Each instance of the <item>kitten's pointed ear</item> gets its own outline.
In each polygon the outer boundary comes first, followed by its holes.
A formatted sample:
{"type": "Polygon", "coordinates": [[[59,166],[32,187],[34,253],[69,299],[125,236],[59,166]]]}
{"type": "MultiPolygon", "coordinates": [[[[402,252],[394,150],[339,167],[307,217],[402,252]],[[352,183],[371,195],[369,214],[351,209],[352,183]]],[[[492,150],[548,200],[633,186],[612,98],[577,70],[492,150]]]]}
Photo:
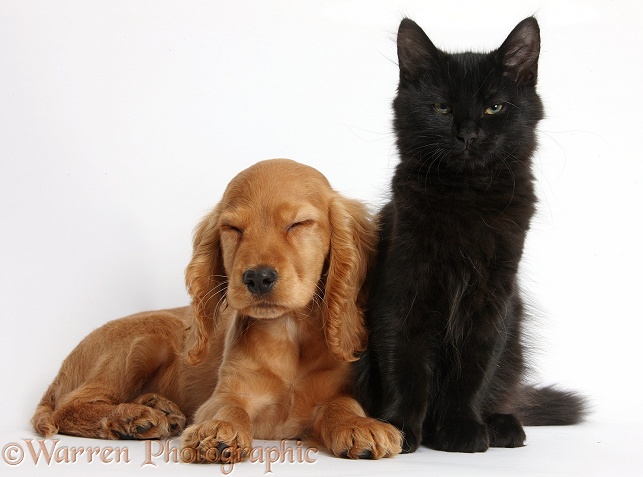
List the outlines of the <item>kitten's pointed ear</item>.
{"type": "Polygon", "coordinates": [[[505,69],[505,74],[513,78],[515,82],[521,84],[530,83],[535,84],[537,79],[537,69],[540,50],[540,32],[538,24],[535,18],[529,17],[518,24],[510,34],[502,45],[498,50],[499,58],[505,69]]]}
{"type": "Polygon", "coordinates": [[[397,44],[398,57],[400,72],[400,81],[413,81],[419,79],[428,66],[431,61],[438,58],[439,54],[439,50],[435,47],[422,29],[412,20],[406,18],[401,21],[398,31],[397,44]]]}

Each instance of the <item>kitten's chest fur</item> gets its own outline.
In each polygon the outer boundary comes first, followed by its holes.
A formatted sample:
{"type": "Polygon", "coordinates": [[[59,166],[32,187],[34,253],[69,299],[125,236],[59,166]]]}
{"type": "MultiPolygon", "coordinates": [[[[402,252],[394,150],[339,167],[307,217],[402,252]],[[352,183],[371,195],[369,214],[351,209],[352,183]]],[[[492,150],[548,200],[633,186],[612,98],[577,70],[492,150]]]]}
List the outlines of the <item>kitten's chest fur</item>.
{"type": "MultiPolygon", "coordinates": [[[[478,252],[482,258],[489,258],[487,249],[490,245],[520,251],[534,211],[535,197],[531,180],[527,178],[519,181],[514,178],[487,177],[461,178],[451,180],[420,176],[416,179],[404,179],[398,171],[394,184],[399,186],[394,193],[395,224],[398,229],[398,238],[406,237],[418,240],[421,249],[447,254],[453,248],[465,248],[471,253],[478,252]],[[406,234],[412,230],[417,231],[412,236],[406,234]],[[512,243],[521,247],[511,247],[512,243]]],[[[515,261],[520,259],[520,254],[511,256],[515,261]]]]}
{"type": "Polygon", "coordinates": [[[389,236],[399,253],[403,249],[410,269],[416,275],[409,278],[417,292],[430,299],[425,300],[441,317],[454,317],[453,309],[456,305],[465,311],[464,316],[477,313],[493,302],[495,306],[508,303],[515,290],[516,275],[523,250],[525,238],[534,209],[535,199],[531,177],[519,179],[508,174],[467,177],[410,176],[401,166],[394,180],[394,199],[384,216],[389,228],[389,236]]]}

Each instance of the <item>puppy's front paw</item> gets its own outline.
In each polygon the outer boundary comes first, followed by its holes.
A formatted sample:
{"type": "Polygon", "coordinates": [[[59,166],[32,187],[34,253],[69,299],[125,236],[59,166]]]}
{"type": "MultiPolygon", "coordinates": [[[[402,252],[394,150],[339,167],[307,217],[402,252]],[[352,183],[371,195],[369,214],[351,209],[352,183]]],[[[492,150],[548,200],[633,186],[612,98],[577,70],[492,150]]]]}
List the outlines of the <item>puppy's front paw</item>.
{"type": "Polygon", "coordinates": [[[437,428],[435,435],[429,446],[437,450],[441,450],[451,452],[461,452],[465,453],[484,452],[489,448],[489,435],[486,426],[472,419],[460,421],[445,423],[437,428]]]}
{"type": "Polygon", "coordinates": [[[400,431],[390,424],[369,417],[353,417],[335,425],[328,434],[325,444],[332,453],[338,456],[354,459],[363,458],[369,458],[376,459],[395,456],[402,451],[402,437],[400,431]]]}
{"type": "Polygon", "coordinates": [[[247,459],[251,451],[252,441],[252,436],[250,432],[240,429],[230,422],[217,420],[211,420],[200,424],[196,424],[186,428],[182,436],[182,447],[181,456],[185,462],[208,463],[235,463],[247,459]]]}

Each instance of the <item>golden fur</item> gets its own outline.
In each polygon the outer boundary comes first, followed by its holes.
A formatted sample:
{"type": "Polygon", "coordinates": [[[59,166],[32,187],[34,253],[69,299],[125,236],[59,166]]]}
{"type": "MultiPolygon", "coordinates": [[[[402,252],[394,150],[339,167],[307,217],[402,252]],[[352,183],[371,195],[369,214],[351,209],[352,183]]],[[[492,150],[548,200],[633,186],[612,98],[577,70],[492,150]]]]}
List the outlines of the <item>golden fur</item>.
{"type": "Polygon", "coordinates": [[[43,397],[32,420],[35,429],[45,437],[57,433],[109,439],[128,438],[141,439],[164,438],[181,433],[190,415],[190,426],[182,433],[183,455],[194,461],[222,461],[225,448],[228,462],[245,459],[254,439],[313,438],[338,456],[380,458],[400,453],[401,433],[389,424],[368,417],[350,394],[350,363],[365,344],[362,286],[375,249],[376,231],[363,205],[335,193],[323,175],[314,169],[288,160],[263,161],[238,174],[228,186],[219,204],[196,228],[192,259],[186,270],[186,282],[193,301],[190,307],[143,313],[110,322],[87,336],[62,364],[61,370],[43,397]],[[275,270],[264,290],[252,289],[246,274],[247,270],[275,270]]]}

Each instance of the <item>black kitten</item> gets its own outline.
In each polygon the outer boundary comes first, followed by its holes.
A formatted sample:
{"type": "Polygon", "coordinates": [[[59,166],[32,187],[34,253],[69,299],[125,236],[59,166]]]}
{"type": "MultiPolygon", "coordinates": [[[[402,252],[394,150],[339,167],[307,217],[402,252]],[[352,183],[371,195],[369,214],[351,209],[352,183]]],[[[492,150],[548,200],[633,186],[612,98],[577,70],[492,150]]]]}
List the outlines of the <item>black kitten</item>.
{"type": "Polygon", "coordinates": [[[582,397],[550,388],[534,388],[524,384],[525,367],[521,337],[524,309],[517,283],[517,272],[535,203],[531,159],[536,146],[536,125],[543,115],[542,104],[536,92],[537,68],[540,46],[539,26],[533,17],[519,23],[499,49],[488,54],[473,53],[449,54],[437,49],[419,26],[409,19],[403,20],[398,31],[399,89],[393,104],[400,161],[392,182],[392,199],[381,211],[381,244],[366,316],[370,334],[368,347],[355,367],[358,398],[370,413],[399,427],[405,434],[404,452],[413,452],[421,444],[445,451],[480,452],[490,447],[521,447],[526,437],[521,425],[569,424],[579,422],[585,409],[582,397]]]}

